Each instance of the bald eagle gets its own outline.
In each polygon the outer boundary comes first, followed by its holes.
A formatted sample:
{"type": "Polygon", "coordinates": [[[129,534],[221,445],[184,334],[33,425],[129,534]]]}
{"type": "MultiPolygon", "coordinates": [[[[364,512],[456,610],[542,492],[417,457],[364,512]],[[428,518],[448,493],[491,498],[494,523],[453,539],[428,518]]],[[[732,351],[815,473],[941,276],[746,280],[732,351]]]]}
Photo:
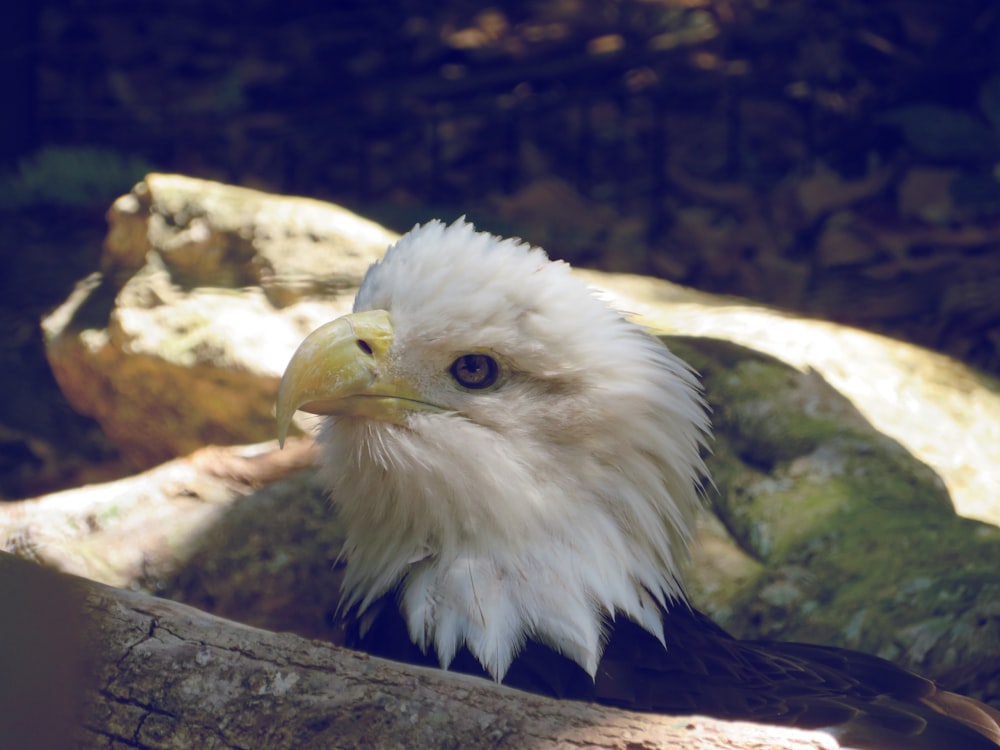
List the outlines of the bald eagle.
{"type": "Polygon", "coordinates": [[[322,459],[346,535],[342,607],[349,622],[348,645],[391,659],[461,671],[537,693],[659,713],[704,715],[826,730],[846,746],[862,748],[995,748],[1000,741],[999,712],[873,656],[814,644],[739,641],[687,604],[681,578],[707,473],[701,456],[711,429],[695,373],[656,339],[609,306],[560,262],[552,262],[538,247],[480,232],[462,219],[449,226],[436,221],[412,229],[367,271],[351,314],[318,328],[303,341],[283,375],[276,411],[282,440],[297,409],[327,416],[320,432],[322,459]]]}

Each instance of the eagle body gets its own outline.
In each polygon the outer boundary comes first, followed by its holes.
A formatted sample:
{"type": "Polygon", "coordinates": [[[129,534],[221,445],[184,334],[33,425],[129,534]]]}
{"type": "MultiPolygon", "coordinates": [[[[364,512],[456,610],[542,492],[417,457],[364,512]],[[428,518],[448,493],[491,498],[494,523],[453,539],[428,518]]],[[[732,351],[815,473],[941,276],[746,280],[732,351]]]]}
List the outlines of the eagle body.
{"type": "Polygon", "coordinates": [[[695,374],[656,339],[631,323],[540,249],[483,233],[461,220],[449,226],[433,221],[406,234],[367,272],[350,315],[322,326],[304,341],[288,366],[279,393],[277,413],[282,438],[296,408],[328,416],[319,432],[324,466],[346,538],[343,607],[349,621],[348,644],[387,658],[458,670],[538,693],[662,713],[701,714],[823,729],[851,748],[991,748],[1000,743],[997,712],[872,656],[820,646],[738,641],[688,605],[680,582],[707,473],[701,456],[709,436],[709,422],[695,374]]]}
{"type": "MultiPolygon", "coordinates": [[[[535,640],[527,641],[502,680],[506,686],[561,699],[589,701],[637,711],[679,715],[703,715],[830,731],[844,747],[904,750],[916,748],[960,748],[969,750],[995,748],[996,743],[973,726],[941,713],[943,706],[988,731],[997,717],[988,706],[982,716],[976,701],[941,690],[935,683],[877,657],[844,649],[792,642],[743,641],[732,637],[704,615],[685,605],[663,613],[667,649],[647,631],[626,618],[613,624],[596,674],[592,677],[580,665],[535,640]]],[[[409,639],[405,622],[394,599],[390,595],[377,606],[378,616],[363,625],[357,617],[350,620],[346,645],[385,658],[430,667],[440,665],[434,652],[425,652],[409,639]]],[[[458,652],[449,666],[451,670],[482,677],[490,676],[466,648],[458,652]]]]}

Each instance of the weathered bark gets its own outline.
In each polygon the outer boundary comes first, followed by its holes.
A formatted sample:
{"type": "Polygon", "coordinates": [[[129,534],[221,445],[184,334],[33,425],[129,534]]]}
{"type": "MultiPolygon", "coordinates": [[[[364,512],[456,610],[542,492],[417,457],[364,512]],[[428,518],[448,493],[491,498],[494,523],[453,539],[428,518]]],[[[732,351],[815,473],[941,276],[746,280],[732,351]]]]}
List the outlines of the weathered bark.
{"type": "Polygon", "coordinates": [[[59,685],[83,685],[80,694],[36,690],[32,725],[16,715],[5,715],[5,741],[14,739],[18,748],[46,747],[199,749],[230,748],[367,748],[371,747],[480,748],[790,748],[800,750],[837,747],[830,738],[802,732],[693,717],[669,717],[635,714],[589,705],[540,698],[465,676],[396,664],[288,633],[273,633],[219,618],[182,604],[77,579],[72,582],[8,555],[0,555],[0,578],[6,582],[29,579],[31,606],[14,601],[22,615],[21,638],[7,639],[2,648],[21,655],[23,670],[7,677],[29,680],[35,662],[52,662],[43,640],[29,638],[38,617],[63,651],[75,643],[81,647],[88,663],[85,678],[73,680],[71,653],[58,660],[59,685]],[[81,619],[52,621],[47,615],[79,605],[81,619]],[[66,720],[75,711],[80,718],[75,728],[66,720]],[[53,728],[51,715],[65,719],[53,728]]]}

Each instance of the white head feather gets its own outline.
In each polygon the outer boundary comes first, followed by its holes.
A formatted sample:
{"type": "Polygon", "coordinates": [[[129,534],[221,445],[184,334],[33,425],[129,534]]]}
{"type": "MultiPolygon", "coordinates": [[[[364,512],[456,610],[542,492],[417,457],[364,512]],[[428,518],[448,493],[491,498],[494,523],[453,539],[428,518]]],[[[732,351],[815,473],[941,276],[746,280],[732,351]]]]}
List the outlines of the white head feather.
{"type": "Polygon", "coordinates": [[[402,605],[412,639],[425,649],[433,645],[444,667],[464,643],[496,680],[500,680],[527,638],[536,639],[564,653],[594,675],[603,649],[605,623],[617,614],[629,617],[663,640],[658,605],[683,596],[679,569],[687,554],[704,468],[699,452],[709,431],[706,412],[692,371],[657,341],[604,303],[560,262],[550,262],[542,250],[486,234],[461,220],[449,226],[433,221],[406,234],[368,271],[355,302],[355,311],[386,309],[393,323],[392,367],[448,413],[413,412],[404,426],[357,419],[328,419],[322,439],[337,508],[346,528],[345,603],[362,611],[395,584],[402,584],[402,605]],[[491,354],[502,366],[497,388],[470,392],[457,386],[448,371],[456,357],[472,352],[491,354]]]}

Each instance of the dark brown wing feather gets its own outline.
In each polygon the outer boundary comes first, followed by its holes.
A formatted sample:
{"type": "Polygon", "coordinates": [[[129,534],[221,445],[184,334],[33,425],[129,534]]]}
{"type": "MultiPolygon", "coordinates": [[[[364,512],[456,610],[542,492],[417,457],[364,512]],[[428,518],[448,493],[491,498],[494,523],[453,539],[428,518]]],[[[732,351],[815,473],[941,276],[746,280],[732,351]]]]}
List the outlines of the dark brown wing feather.
{"type": "MultiPolygon", "coordinates": [[[[610,624],[607,646],[594,681],[576,664],[545,645],[529,640],[508,671],[503,683],[526,691],[566,699],[592,701],[634,710],[668,714],[698,714],[828,731],[844,745],[864,750],[989,749],[1000,746],[1000,712],[976,701],[941,689],[932,682],[872,655],[847,650],[799,643],[741,641],[733,638],[702,614],[680,605],[664,616],[666,649],[650,634],[624,617],[610,624]]],[[[438,666],[436,655],[424,653],[411,641],[393,595],[386,595],[361,620],[349,620],[347,645],[379,656],[427,666],[438,666]]],[[[488,678],[480,664],[463,648],[449,667],[453,670],[488,678]]]]}

